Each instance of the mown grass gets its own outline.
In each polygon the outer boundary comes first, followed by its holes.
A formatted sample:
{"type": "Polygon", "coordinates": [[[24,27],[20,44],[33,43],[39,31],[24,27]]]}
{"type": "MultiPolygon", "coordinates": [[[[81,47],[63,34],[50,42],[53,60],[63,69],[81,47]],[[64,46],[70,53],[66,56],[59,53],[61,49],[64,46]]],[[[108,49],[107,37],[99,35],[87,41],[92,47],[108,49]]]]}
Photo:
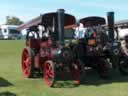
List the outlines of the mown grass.
{"type": "Polygon", "coordinates": [[[80,86],[72,86],[72,83],[68,82],[62,82],[61,86],[60,86],[53,88],[49,88],[46,86],[45,85],[42,78],[36,79],[24,79],[21,72],[20,65],[21,52],[23,47],[24,47],[24,41],[17,41],[1,40],[0,43],[0,96],[128,96],[128,76],[124,76],[122,75],[118,72],[113,71],[109,79],[105,80],[104,80],[100,78],[99,77],[95,71],[90,71],[85,75],[85,79],[80,86]]]}

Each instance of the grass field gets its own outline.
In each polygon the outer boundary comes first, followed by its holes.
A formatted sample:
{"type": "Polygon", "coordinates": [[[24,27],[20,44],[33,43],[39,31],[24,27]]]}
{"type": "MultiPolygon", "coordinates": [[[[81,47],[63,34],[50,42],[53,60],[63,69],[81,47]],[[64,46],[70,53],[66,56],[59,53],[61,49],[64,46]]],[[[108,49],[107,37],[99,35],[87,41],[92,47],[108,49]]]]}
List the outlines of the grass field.
{"type": "Polygon", "coordinates": [[[116,72],[113,71],[109,79],[107,80],[102,80],[102,79],[98,77],[97,73],[95,71],[87,72],[87,75],[85,75],[85,80],[83,80],[83,83],[79,86],[72,86],[72,82],[71,84],[69,83],[63,82],[63,86],[54,88],[49,88],[46,86],[45,86],[42,78],[36,79],[24,79],[21,72],[20,67],[20,65],[21,51],[24,46],[24,42],[22,41],[8,41],[4,40],[6,41],[0,41],[0,96],[128,96],[128,76],[122,76],[120,73],[116,72]]]}

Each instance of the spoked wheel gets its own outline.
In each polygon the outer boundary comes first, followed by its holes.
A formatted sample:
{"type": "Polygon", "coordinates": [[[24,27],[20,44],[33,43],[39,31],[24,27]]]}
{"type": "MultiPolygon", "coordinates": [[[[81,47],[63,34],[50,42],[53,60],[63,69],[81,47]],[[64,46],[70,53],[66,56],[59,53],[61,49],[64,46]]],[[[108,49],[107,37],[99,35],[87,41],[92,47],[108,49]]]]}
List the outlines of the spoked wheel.
{"type": "Polygon", "coordinates": [[[98,70],[100,77],[105,78],[107,78],[109,75],[110,68],[109,64],[107,60],[102,58],[103,59],[100,59],[98,63],[99,63],[98,66],[98,70]]]}
{"type": "Polygon", "coordinates": [[[80,83],[80,69],[79,62],[74,62],[76,63],[73,63],[70,69],[70,70],[74,84],[75,84],[79,85],[80,83]]]}
{"type": "Polygon", "coordinates": [[[32,78],[33,76],[34,62],[34,52],[31,50],[33,49],[31,49],[27,47],[23,49],[22,54],[22,62],[21,60],[22,70],[23,76],[26,78],[32,78]]]}
{"type": "Polygon", "coordinates": [[[120,60],[119,69],[122,74],[127,75],[128,75],[128,58],[126,59],[125,57],[120,60]]]}
{"type": "Polygon", "coordinates": [[[47,60],[44,64],[43,72],[44,78],[44,80],[46,84],[48,87],[52,87],[54,85],[55,79],[55,73],[54,62],[50,60],[47,60]]]}

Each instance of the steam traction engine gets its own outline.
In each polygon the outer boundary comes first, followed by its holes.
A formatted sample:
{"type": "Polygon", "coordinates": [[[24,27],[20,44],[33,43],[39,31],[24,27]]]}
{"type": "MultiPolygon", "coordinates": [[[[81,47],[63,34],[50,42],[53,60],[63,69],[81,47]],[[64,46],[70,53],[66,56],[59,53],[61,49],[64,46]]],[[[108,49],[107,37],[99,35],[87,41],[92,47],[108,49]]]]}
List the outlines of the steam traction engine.
{"type": "Polygon", "coordinates": [[[66,46],[64,41],[66,39],[64,30],[65,28],[69,28],[73,25],[74,25],[76,21],[74,16],[64,13],[64,9],[60,9],[56,11],[58,12],[49,13],[42,15],[22,25],[18,28],[18,30],[27,29],[26,43],[26,47],[23,49],[22,54],[21,62],[22,68],[22,72],[25,78],[31,78],[37,73],[43,73],[44,80],[47,85],[51,87],[52,86],[53,86],[56,80],[57,76],[62,76],[58,73],[66,72],[70,73],[73,81],[74,81],[75,84],[79,84],[80,82],[80,68],[79,64],[80,64],[79,60],[75,59],[74,58],[74,54],[71,49],[70,46],[66,46]],[[40,26],[40,28],[37,27],[40,26]]]}
{"type": "MultiPolygon", "coordinates": [[[[102,26],[106,24],[105,19],[101,17],[93,16],[92,17],[88,17],[80,19],[80,24],[81,22],[84,26],[85,30],[85,35],[82,41],[81,39],[80,41],[83,42],[84,49],[86,49],[83,55],[81,59],[85,65],[86,66],[91,67],[95,69],[97,69],[97,70],[101,77],[105,77],[108,76],[109,67],[109,63],[107,61],[106,55],[104,51],[105,51],[104,49],[108,41],[108,37],[104,30],[102,26]]],[[[78,44],[80,45],[83,43],[78,44]]]]}
{"type": "Polygon", "coordinates": [[[114,38],[114,13],[112,12],[108,12],[108,26],[105,25],[106,23],[104,18],[95,16],[83,18],[82,19],[81,18],[79,22],[83,24],[85,29],[85,36],[84,38],[79,40],[80,41],[76,49],[75,48],[77,56],[77,57],[81,59],[85,65],[85,67],[88,66],[94,68],[96,68],[101,77],[107,77],[109,72],[110,67],[111,69],[111,64],[109,63],[112,63],[112,66],[113,68],[118,67],[119,63],[120,46],[120,42],[114,38]],[[107,34],[107,30],[105,30],[108,29],[108,33],[107,34]],[[77,51],[78,49],[82,51],[77,51]],[[105,28],[105,27],[108,27],[106,29],[105,28]]]}

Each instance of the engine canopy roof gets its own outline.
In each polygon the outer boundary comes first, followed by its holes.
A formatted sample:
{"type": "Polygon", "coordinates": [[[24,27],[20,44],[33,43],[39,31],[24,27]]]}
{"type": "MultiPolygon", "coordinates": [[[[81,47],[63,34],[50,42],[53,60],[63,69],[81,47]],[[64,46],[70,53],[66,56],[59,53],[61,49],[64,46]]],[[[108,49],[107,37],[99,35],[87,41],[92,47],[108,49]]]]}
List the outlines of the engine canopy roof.
{"type": "MultiPolygon", "coordinates": [[[[20,30],[29,28],[35,26],[41,25],[45,25],[49,27],[52,27],[53,25],[53,19],[55,23],[59,22],[57,21],[58,13],[56,12],[50,12],[52,13],[47,13],[39,16],[35,18],[30,21],[23,24],[18,27],[17,30],[20,30]]],[[[64,27],[67,28],[74,26],[75,26],[76,20],[74,16],[66,13],[64,15],[64,27]]]]}
{"type": "Polygon", "coordinates": [[[93,26],[102,25],[106,24],[106,22],[104,18],[102,17],[94,16],[90,16],[92,17],[86,17],[79,20],[81,21],[78,21],[84,25],[84,27],[88,27],[93,26]]]}

